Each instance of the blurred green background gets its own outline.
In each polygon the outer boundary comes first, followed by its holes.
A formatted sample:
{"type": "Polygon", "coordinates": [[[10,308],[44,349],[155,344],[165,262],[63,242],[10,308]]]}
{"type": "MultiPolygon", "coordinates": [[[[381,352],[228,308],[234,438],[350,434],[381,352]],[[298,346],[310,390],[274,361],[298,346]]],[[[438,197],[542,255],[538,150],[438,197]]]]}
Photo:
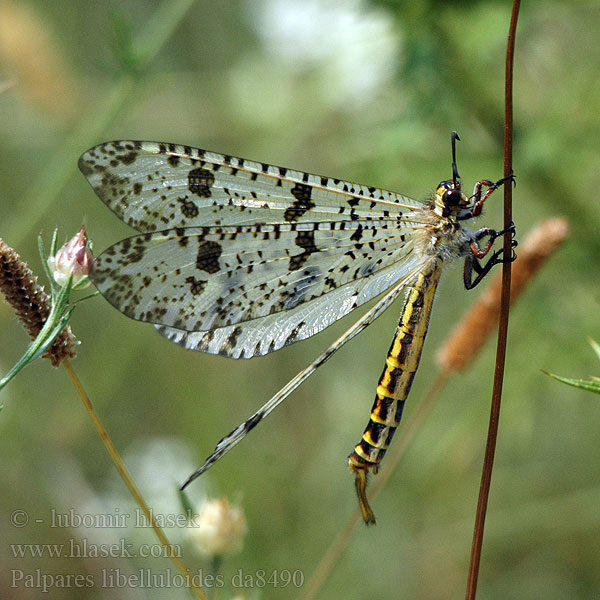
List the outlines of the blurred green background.
{"type": "MultiPolygon", "coordinates": [[[[459,130],[458,166],[466,188],[478,179],[502,176],[503,68],[511,2],[379,2],[296,0],[210,2],[130,0],[126,2],[18,1],[0,1],[0,236],[41,274],[35,238],[40,230],[47,241],[56,226],[61,240],[72,236],[84,220],[98,252],[132,232],[99,201],[75,167],[78,155],[97,142],[125,138],[173,141],[378,186],[423,199],[450,173],[450,130],[459,130]]],[[[586,336],[599,338],[598,313],[600,146],[600,6],[596,1],[552,2],[523,2],[517,38],[515,77],[515,220],[521,239],[536,222],[548,216],[567,216],[573,235],[533,281],[512,312],[503,409],[479,584],[479,598],[591,598],[600,595],[600,404],[598,398],[552,381],[540,369],[581,378],[600,371],[586,336]]],[[[218,570],[228,581],[240,568],[244,574],[302,572],[306,581],[357,505],[345,459],[363,432],[400,307],[398,303],[357,339],[353,340],[227,457],[189,489],[195,508],[207,497],[227,497],[245,510],[249,527],[242,552],[224,559],[218,570]]],[[[181,511],[175,489],[227,432],[246,418],[353,321],[354,314],[318,336],[261,359],[237,361],[185,351],[157,335],[151,326],[127,320],[100,297],[78,307],[71,324],[81,343],[74,365],[132,473],[156,513],[167,515],[181,511]]],[[[52,514],[135,516],[135,507],[115,472],[64,372],[37,360],[1,393],[0,587],[4,598],[39,598],[41,590],[27,586],[26,576],[82,574],[94,587],[51,587],[44,598],[187,598],[183,589],[102,586],[102,573],[176,572],[165,558],[32,556],[23,544],[71,544],[130,543],[136,548],[156,542],[149,528],[53,527],[52,514]],[[30,521],[22,528],[10,523],[14,511],[25,511],[30,521]]],[[[374,506],[379,525],[357,528],[319,598],[457,598],[464,593],[493,376],[494,348],[491,342],[468,372],[450,382],[374,506]]],[[[408,418],[434,378],[436,348],[480,292],[465,293],[459,266],[442,279],[421,366],[404,416],[408,418]]],[[[8,306],[0,302],[0,372],[5,373],[25,350],[27,339],[8,306]]],[[[218,598],[297,598],[303,589],[256,584],[244,589],[220,588],[218,598]]],[[[210,566],[180,528],[166,529],[193,571],[210,566]]],[[[500,194],[486,205],[485,225],[501,225],[500,194]]]]}

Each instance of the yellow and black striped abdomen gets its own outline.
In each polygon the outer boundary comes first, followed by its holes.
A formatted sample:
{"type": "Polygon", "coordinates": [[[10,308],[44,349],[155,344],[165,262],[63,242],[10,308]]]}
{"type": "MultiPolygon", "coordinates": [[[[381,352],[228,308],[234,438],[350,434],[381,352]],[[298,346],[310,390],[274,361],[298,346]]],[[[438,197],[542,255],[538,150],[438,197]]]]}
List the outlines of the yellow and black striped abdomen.
{"type": "Polygon", "coordinates": [[[371,413],[369,422],[360,441],[355,447],[349,458],[349,467],[356,475],[356,485],[364,520],[368,523],[374,523],[375,519],[366,499],[366,474],[370,470],[376,473],[379,464],[385,453],[400,422],[405,401],[409,393],[412,382],[419,363],[434,298],[441,271],[439,263],[435,260],[430,269],[421,272],[412,286],[408,287],[408,292],[397,329],[386,359],[386,363],[378,383],[375,401],[371,413]]]}

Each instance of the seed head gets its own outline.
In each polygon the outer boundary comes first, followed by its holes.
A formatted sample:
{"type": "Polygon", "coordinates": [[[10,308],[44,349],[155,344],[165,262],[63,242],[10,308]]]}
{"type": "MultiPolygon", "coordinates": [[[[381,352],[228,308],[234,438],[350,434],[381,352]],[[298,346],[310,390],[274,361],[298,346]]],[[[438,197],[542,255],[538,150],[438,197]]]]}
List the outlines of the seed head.
{"type": "Polygon", "coordinates": [[[205,501],[198,515],[194,517],[190,530],[190,537],[197,543],[201,553],[208,556],[219,556],[225,554],[238,552],[242,549],[243,539],[247,531],[247,522],[242,509],[231,505],[226,498],[205,501]]]}

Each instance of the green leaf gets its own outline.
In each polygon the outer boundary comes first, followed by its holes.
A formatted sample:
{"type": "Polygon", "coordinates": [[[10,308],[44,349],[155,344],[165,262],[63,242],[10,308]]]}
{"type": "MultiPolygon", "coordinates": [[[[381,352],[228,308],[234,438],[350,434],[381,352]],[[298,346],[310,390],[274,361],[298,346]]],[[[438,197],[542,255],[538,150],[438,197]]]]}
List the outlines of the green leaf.
{"type": "Polygon", "coordinates": [[[600,382],[587,380],[565,378],[548,372],[543,370],[544,373],[557,380],[571,386],[581,389],[589,391],[600,394],[600,382]]]}

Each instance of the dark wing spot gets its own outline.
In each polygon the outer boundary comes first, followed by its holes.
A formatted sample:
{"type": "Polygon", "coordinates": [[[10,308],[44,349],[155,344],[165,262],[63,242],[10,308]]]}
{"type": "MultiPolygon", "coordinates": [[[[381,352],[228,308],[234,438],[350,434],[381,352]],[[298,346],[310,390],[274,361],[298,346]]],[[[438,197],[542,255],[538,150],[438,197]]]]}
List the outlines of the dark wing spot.
{"type": "Polygon", "coordinates": [[[211,196],[211,188],[214,183],[214,174],[208,170],[200,168],[197,168],[190,171],[188,175],[188,187],[191,192],[201,197],[205,197],[206,198],[211,196]]]}
{"type": "Polygon", "coordinates": [[[222,252],[222,248],[221,245],[213,241],[200,241],[199,243],[196,264],[197,268],[210,274],[215,273],[220,270],[219,262],[219,258],[222,252]]]}
{"type": "Polygon", "coordinates": [[[360,223],[358,227],[356,230],[352,235],[350,239],[355,242],[359,242],[362,236],[363,231],[363,227],[360,223]]]}
{"type": "Polygon", "coordinates": [[[324,285],[326,286],[330,289],[335,289],[337,286],[338,285],[336,281],[333,279],[329,277],[326,277],[324,281],[324,285]]]}
{"type": "Polygon", "coordinates": [[[298,183],[289,191],[296,199],[292,205],[284,212],[284,220],[288,222],[296,221],[304,214],[315,206],[311,199],[312,187],[308,185],[298,183]]]}
{"type": "Polygon", "coordinates": [[[192,276],[186,278],[185,282],[190,285],[190,293],[195,296],[202,294],[206,286],[207,282],[206,280],[199,280],[192,276]]]}
{"type": "Polygon", "coordinates": [[[304,250],[301,254],[290,257],[289,270],[293,271],[301,269],[312,253],[321,251],[316,247],[314,239],[314,231],[298,231],[295,244],[304,250]]]}
{"type": "Polygon", "coordinates": [[[184,196],[185,197],[178,197],[177,200],[181,206],[181,210],[184,216],[185,217],[190,219],[198,216],[199,210],[195,203],[184,196]]]}
{"type": "Polygon", "coordinates": [[[137,159],[138,155],[138,153],[134,151],[132,151],[122,155],[117,155],[116,154],[115,159],[119,161],[124,165],[129,165],[133,163],[137,159]]]}
{"type": "Polygon", "coordinates": [[[221,348],[220,354],[227,356],[236,348],[237,342],[239,337],[243,331],[241,327],[235,327],[225,340],[221,348]]]}
{"type": "Polygon", "coordinates": [[[285,342],[286,346],[295,342],[300,331],[305,324],[305,321],[301,321],[292,331],[289,335],[285,342]]]}
{"type": "Polygon", "coordinates": [[[261,414],[255,414],[249,419],[245,422],[243,426],[245,431],[248,432],[256,426],[262,419],[263,415],[261,414]]]}
{"type": "Polygon", "coordinates": [[[135,263],[141,261],[143,258],[146,250],[146,246],[142,242],[144,241],[140,238],[129,238],[123,241],[123,252],[124,260],[131,263],[135,263]]]}

